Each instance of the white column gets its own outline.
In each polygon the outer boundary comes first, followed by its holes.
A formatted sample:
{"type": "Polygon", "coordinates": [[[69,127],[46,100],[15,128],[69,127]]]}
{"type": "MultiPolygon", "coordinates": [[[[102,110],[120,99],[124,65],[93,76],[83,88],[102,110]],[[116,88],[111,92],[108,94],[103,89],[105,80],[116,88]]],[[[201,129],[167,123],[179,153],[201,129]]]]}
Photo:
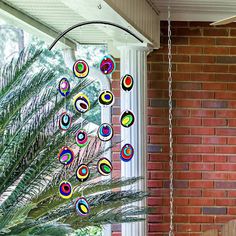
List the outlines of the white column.
{"type": "MultiPolygon", "coordinates": [[[[126,110],[132,111],[135,116],[135,123],[129,128],[121,127],[121,141],[122,139],[121,148],[124,144],[128,143],[132,145],[134,149],[134,155],[131,161],[121,163],[121,177],[133,177],[140,176],[144,177],[144,180],[137,183],[131,188],[138,190],[146,190],[146,162],[147,158],[146,151],[146,125],[147,89],[147,54],[149,49],[146,45],[142,45],[123,46],[119,47],[120,53],[120,67],[121,79],[125,74],[129,74],[133,77],[134,83],[133,87],[130,92],[126,92],[121,89],[121,115],[126,110]]],[[[146,222],[130,223],[126,223],[122,224],[122,236],[146,236],[146,222]]],[[[146,206],[146,201],[144,200],[133,205],[137,206],[146,206]]],[[[124,190],[129,189],[130,186],[122,188],[124,190]]]]}

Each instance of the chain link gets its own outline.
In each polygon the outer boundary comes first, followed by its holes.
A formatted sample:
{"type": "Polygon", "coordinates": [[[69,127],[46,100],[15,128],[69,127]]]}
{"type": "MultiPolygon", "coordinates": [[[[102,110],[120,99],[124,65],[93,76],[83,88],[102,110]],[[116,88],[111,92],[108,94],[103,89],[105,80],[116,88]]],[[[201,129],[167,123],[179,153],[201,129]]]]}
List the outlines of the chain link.
{"type": "Polygon", "coordinates": [[[169,236],[174,236],[174,232],[173,219],[174,214],[173,205],[174,201],[173,194],[174,190],[173,183],[173,173],[174,169],[173,164],[173,134],[172,129],[173,131],[172,123],[172,119],[173,117],[172,112],[173,108],[172,99],[172,50],[171,31],[171,14],[170,5],[169,3],[168,10],[168,65],[169,63],[168,69],[168,73],[169,97],[169,157],[170,177],[170,221],[169,236]]]}

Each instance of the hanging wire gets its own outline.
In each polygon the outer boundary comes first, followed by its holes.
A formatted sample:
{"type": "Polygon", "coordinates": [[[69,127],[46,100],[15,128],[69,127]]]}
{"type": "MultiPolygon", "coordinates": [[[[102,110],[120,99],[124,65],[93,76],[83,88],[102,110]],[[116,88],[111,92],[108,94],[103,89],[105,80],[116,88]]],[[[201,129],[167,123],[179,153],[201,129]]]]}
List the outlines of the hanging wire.
{"type": "Polygon", "coordinates": [[[169,236],[174,236],[173,215],[174,217],[173,205],[174,201],[173,194],[174,190],[173,183],[173,173],[174,169],[173,164],[173,132],[172,119],[173,117],[172,112],[173,108],[172,99],[172,50],[171,31],[171,14],[170,3],[169,1],[168,12],[168,71],[169,77],[168,75],[169,95],[169,157],[170,177],[170,221],[169,236]]]}

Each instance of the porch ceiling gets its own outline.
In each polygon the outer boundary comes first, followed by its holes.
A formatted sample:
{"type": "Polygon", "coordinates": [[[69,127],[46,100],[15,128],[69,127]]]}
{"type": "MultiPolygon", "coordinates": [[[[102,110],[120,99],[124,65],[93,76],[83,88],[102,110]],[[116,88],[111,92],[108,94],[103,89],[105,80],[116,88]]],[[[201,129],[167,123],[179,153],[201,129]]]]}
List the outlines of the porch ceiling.
{"type": "MultiPolygon", "coordinates": [[[[236,15],[236,1],[234,0],[171,0],[172,20],[187,21],[214,21],[229,17],[236,15]]],[[[161,19],[164,20],[167,18],[167,14],[168,0],[150,0],[155,8],[159,10],[161,19]]]]}
{"type": "MultiPolygon", "coordinates": [[[[50,36],[55,38],[55,34],[63,31],[71,26],[84,21],[99,20],[109,21],[120,25],[129,29],[144,41],[149,44],[152,42],[138,31],[115,11],[106,2],[99,0],[42,0],[38,1],[34,0],[4,0],[1,2],[8,6],[26,16],[31,18],[32,20],[40,23],[47,27],[42,30],[46,35],[50,28],[52,32],[50,36]]],[[[117,43],[135,43],[139,42],[135,38],[123,31],[112,26],[96,25],[88,25],[90,26],[85,26],[75,29],[66,35],[68,42],[66,42],[64,37],[64,43],[71,47],[71,42],[75,42],[87,44],[97,44],[114,43],[114,38],[117,43]]],[[[10,18],[12,13],[7,12],[3,10],[0,14],[6,17],[10,18]]],[[[15,17],[19,18],[17,12],[15,17]]],[[[18,22],[19,27],[20,26],[22,22],[18,22]]],[[[38,26],[33,25],[35,29],[38,26]]]]}

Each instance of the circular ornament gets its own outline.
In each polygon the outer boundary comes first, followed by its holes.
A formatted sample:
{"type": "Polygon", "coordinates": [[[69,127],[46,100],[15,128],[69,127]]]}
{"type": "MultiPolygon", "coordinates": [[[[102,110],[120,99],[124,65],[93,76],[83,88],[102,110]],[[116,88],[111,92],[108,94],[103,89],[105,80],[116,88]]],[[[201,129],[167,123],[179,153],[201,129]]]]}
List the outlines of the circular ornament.
{"type": "Polygon", "coordinates": [[[79,78],[83,78],[87,76],[89,72],[89,67],[87,63],[83,60],[79,59],[81,60],[78,60],[74,63],[73,70],[75,76],[79,78]]]}
{"type": "Polygon", "coordinates": [[[81,148],[86,146],[88,143],[88,136],[87,132],[86,132],[83,130],[79,130],[76,134],[76,141],[77,145],[81,148]]]}
{"type": "Polygon", "coordinates": [[[105,56],[104,56],[100,64],[100,69],[103,74],[107,75],[113,73],[116,68],[116,66],[115,61],[111,55],[107,55],[105,56]]]}
{"type": "Polygon", "coordinates": [[[99,101],[100,105],[107,106],[111,106],[113,105],[115,100],[114,97],[113,93],[112,92],[108,90],[105,90],[101,92],[99,96],[99,101]]]}
{"type": "Polygon", "coordinates": [[[66,112],[64,112],[60,115],[59,120],[59,128],[64,131],[69,129],[70,128],[72,123],[72,119],[68,113],[66,112]]]}
{"type": "Polygon", "coordinates": [[[77,169],[76,172],[76,177],[79,181],[83,182],[87,180],[89,178],[90,172],[90,171],[87,165],[85,164],[80,164],[77,169]]]}
{"type": "Polygon", "coordinates": [[[58,155],[58,158],[60,162],[61,163],[65,165],[67,165],[71,164],[74,158],[74,153],[72,149],[68,147],[63,147],[60,151],[58,155]]]}
{"type": "Polygon", "coordinates": [[[83,216],[88,216],[90,212],[90,208],[88,203],[86,199],[83,197],[79,198],[76,201],[75,208],[78,215],[83,216]]]}
{"type": "Polygon", "coordinates": [[[75,110],[81,113],[84,113],[90,109],[90,103],[89,99],[85,94],[81,93],[77,94],[74,98],[74,101],[73,102],[75,110]]]}
{"type": "Polygon", "coordinates": [[[60,197],[63,197],[61,198],[67,199],[71,198],[72,194],[73,190],[72,192],[72,187],[70,183],[71,182],[66,181],[62,181],[59,186],[59,193],[60,197]]]}
{"type": "Polygon", "coordinates": [[[98,161],[97,166],[98,171],[101,175],[105,176],[109,175],[112,171],[113,167],[111,162],[106,158],[102,158],[98,161]]]}
{"type": "Polygon", "coordinates": [[[132,145],[130,144],[125,144],[122,148],[122,149],[120,153],[120,157],[122,161],[126,162],[130,161],[133,157],[134,153],[134,149],[132,145]]]}
{"type": "Polygon", "coordinates": [[[67,97],[69,95],[70,91],[70,84],[67,78],[62,78],[59,83],[58,89],[61,95],[65,97],[67,97]]]}
{"type": "Polygon", "coordinates": [[[98,137],[101,141],[109,141],[113,136],[113,128],[111,127],[112,126],[106,123],[102,123],[104,124],[101,124],[97,131],[98,137]]]}
{"type": "Polygon", "coordinates": [[[122,78],[121,83],[121,88],[125,91],[131,91],[131,90],[133,87],[133,77],[131,75],[127,74],[122,78]]]}
{"type": "Polygon", "coordinates": [[[124,112],[123,112],[122,116],[121,114],[120,122],[122,126],[127,128],[131,127],[134,123],[135,119],[134,115],[131,111],[127,110],[124,112]]]}

